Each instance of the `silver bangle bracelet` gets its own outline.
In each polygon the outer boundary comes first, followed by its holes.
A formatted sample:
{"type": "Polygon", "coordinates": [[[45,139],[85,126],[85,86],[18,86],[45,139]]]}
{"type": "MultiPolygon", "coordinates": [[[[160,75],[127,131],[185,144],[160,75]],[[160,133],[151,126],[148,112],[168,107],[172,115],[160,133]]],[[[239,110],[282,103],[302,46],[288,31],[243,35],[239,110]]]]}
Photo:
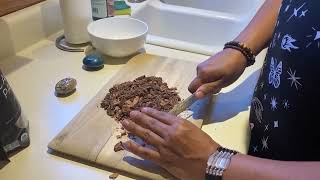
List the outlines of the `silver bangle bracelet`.
{"type": "Polygon", "coordinates": [[[219,147],[216,152],[211,155],[210,156],[207,162],[206,172],[206,176],[218,177],[222,177],[224,171],[229,167],[231,161],[232,155],[233,157],[236,153],[237,155],[237,151],[232,150],[225,148],[219,147]]]}

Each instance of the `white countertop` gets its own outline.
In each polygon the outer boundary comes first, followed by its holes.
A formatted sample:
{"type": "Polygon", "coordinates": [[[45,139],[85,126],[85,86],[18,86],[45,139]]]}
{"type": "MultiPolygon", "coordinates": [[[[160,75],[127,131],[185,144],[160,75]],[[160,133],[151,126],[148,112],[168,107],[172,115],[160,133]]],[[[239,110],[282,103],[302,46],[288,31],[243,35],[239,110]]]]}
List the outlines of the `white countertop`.
{"type": "MultiPolygon", "coordinates": [[[[66,179],[71,180],[103,180],[108,179],[110,172],[54,156],[47,153],[47,145],[63,128],[99,90],[123,65],[105,65],[104,69],[96,72],[87,72],[82,69],[82,63],[83,53],[76,53],[64,52],[56,48],[53,39],[43,40],[20,52],[15,56],[2,61],[0,67],[5,73],[8,80],[11,86],[19,100],[23,110],[30,122],[31,141],[31,145],[27,148],[11,158],[11,162],[0,171],[0,180],[62,180],[66,179]],[[77,79],[78,83],[76,93],[66,98],[58,98],[54,96],[54,86],[61,79],[69,76],[77,79]]],[[[257,64],[247,69],[238,81],[228,88],[223,89],[224,94],[218,96],[213,116],[219,121],[231,119],[228,121],[206,125],[202,128],[206,132],[221,144],[234,148],[242,152],[246,152],[248,141],[248,105],[250,98],[247,94],[252,91],[257,78],[259,74],[257,70],[261,67],[263,58],[265,53],[259,56],[257,64]],[[244,80],[250,76],[249,81],[244,80]],[[237,87],[241,83],[245,84],[237,87]]],[[[208,58],[207,56],[164,48],[147,44],[145,47],[147,53],[171,57],[188,61],[200,62],[208,58]]],[[[121,176],[117,179],[128,179],[121,176]]]]}

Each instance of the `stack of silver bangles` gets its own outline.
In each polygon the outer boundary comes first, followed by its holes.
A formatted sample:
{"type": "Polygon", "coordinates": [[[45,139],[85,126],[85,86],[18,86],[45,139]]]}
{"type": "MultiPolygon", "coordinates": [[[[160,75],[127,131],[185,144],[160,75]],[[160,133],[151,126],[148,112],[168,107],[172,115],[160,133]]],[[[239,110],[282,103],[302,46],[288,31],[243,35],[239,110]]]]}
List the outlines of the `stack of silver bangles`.
{"type": "Polygon", "coordinates": [[[229,165],[231,161],[231,157],[236,154],[237,154],[237,151],[232,150],[221,147],[219,147],[216,152],[212,154],[209,158],[207,163],[206,174],[216,176],[222,176],[222,174],[226,169],[229,165]]]}

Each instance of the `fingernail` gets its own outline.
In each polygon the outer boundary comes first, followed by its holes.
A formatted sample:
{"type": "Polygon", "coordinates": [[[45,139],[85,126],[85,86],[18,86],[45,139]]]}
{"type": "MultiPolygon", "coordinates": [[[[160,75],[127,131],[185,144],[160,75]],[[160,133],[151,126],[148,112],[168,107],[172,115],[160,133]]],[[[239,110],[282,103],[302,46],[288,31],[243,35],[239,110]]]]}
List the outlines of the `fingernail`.
{"type": "Polygon", "coordinates": [[[130,113],[130,117],[134,117],[137,116],[138,112],[139,111],[131,111],[130,113]]]}
{"type": "Polygon", "coordinates": [[[126,120],[122,120],[121,123],[123,126],[128,126],[129,125],[129,121],[125,119],[126,120]]]}
{"type": "Polygon", "coordinates": [[[128,151],[128,148],[127,150],[126,144],[121,141],[120,142],[121,146],[124,150],[128,151]]]}
{"type": "Polygon", "coordinates": [[[147,107],[143,107],[141,110],[141,112],[145,113],[149,111],[151,109],[147,107]]]}
{"type": "Polygon", "coordinates": [[[199,99],[203,97],[204,96],[203,92],[199,91],[198,90],[195,94],[195,96],[199,99]]]}

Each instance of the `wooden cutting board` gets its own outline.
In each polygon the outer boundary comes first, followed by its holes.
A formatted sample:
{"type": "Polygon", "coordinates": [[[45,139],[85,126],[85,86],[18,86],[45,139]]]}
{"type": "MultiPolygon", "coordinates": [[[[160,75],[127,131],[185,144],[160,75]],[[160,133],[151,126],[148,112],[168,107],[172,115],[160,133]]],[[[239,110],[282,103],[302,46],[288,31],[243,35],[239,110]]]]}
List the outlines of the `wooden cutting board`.
{"type": "MultiPolygon", "coordinates": [[[[164,81],[168,83],[169,87],[177,87],[179,94],[183,99],[187,98],[190,94],[187,89],[189,84],[196,75],[196,65],[195,63],[147,54],[140,54],[131,59],[98,93],[50,143],[48,146],[51,150],[86,161],[118,170],[127,172],[131,174],[152,179],[164,179],[173,177],[164,170],[151,162],[140,158],[128,152],[123,151],[115,152],[113,149],[115,144],[126,139],[117,139],[115,134],[115,128],[119,126],[112,118],[107,115],[104,109],[100,108],[100,104],[108,91],[113,85],[134,79],[142,75],[163,77],[164,81]]],[[[195,107],[200,108],[199,104],[195,107]]]]}

